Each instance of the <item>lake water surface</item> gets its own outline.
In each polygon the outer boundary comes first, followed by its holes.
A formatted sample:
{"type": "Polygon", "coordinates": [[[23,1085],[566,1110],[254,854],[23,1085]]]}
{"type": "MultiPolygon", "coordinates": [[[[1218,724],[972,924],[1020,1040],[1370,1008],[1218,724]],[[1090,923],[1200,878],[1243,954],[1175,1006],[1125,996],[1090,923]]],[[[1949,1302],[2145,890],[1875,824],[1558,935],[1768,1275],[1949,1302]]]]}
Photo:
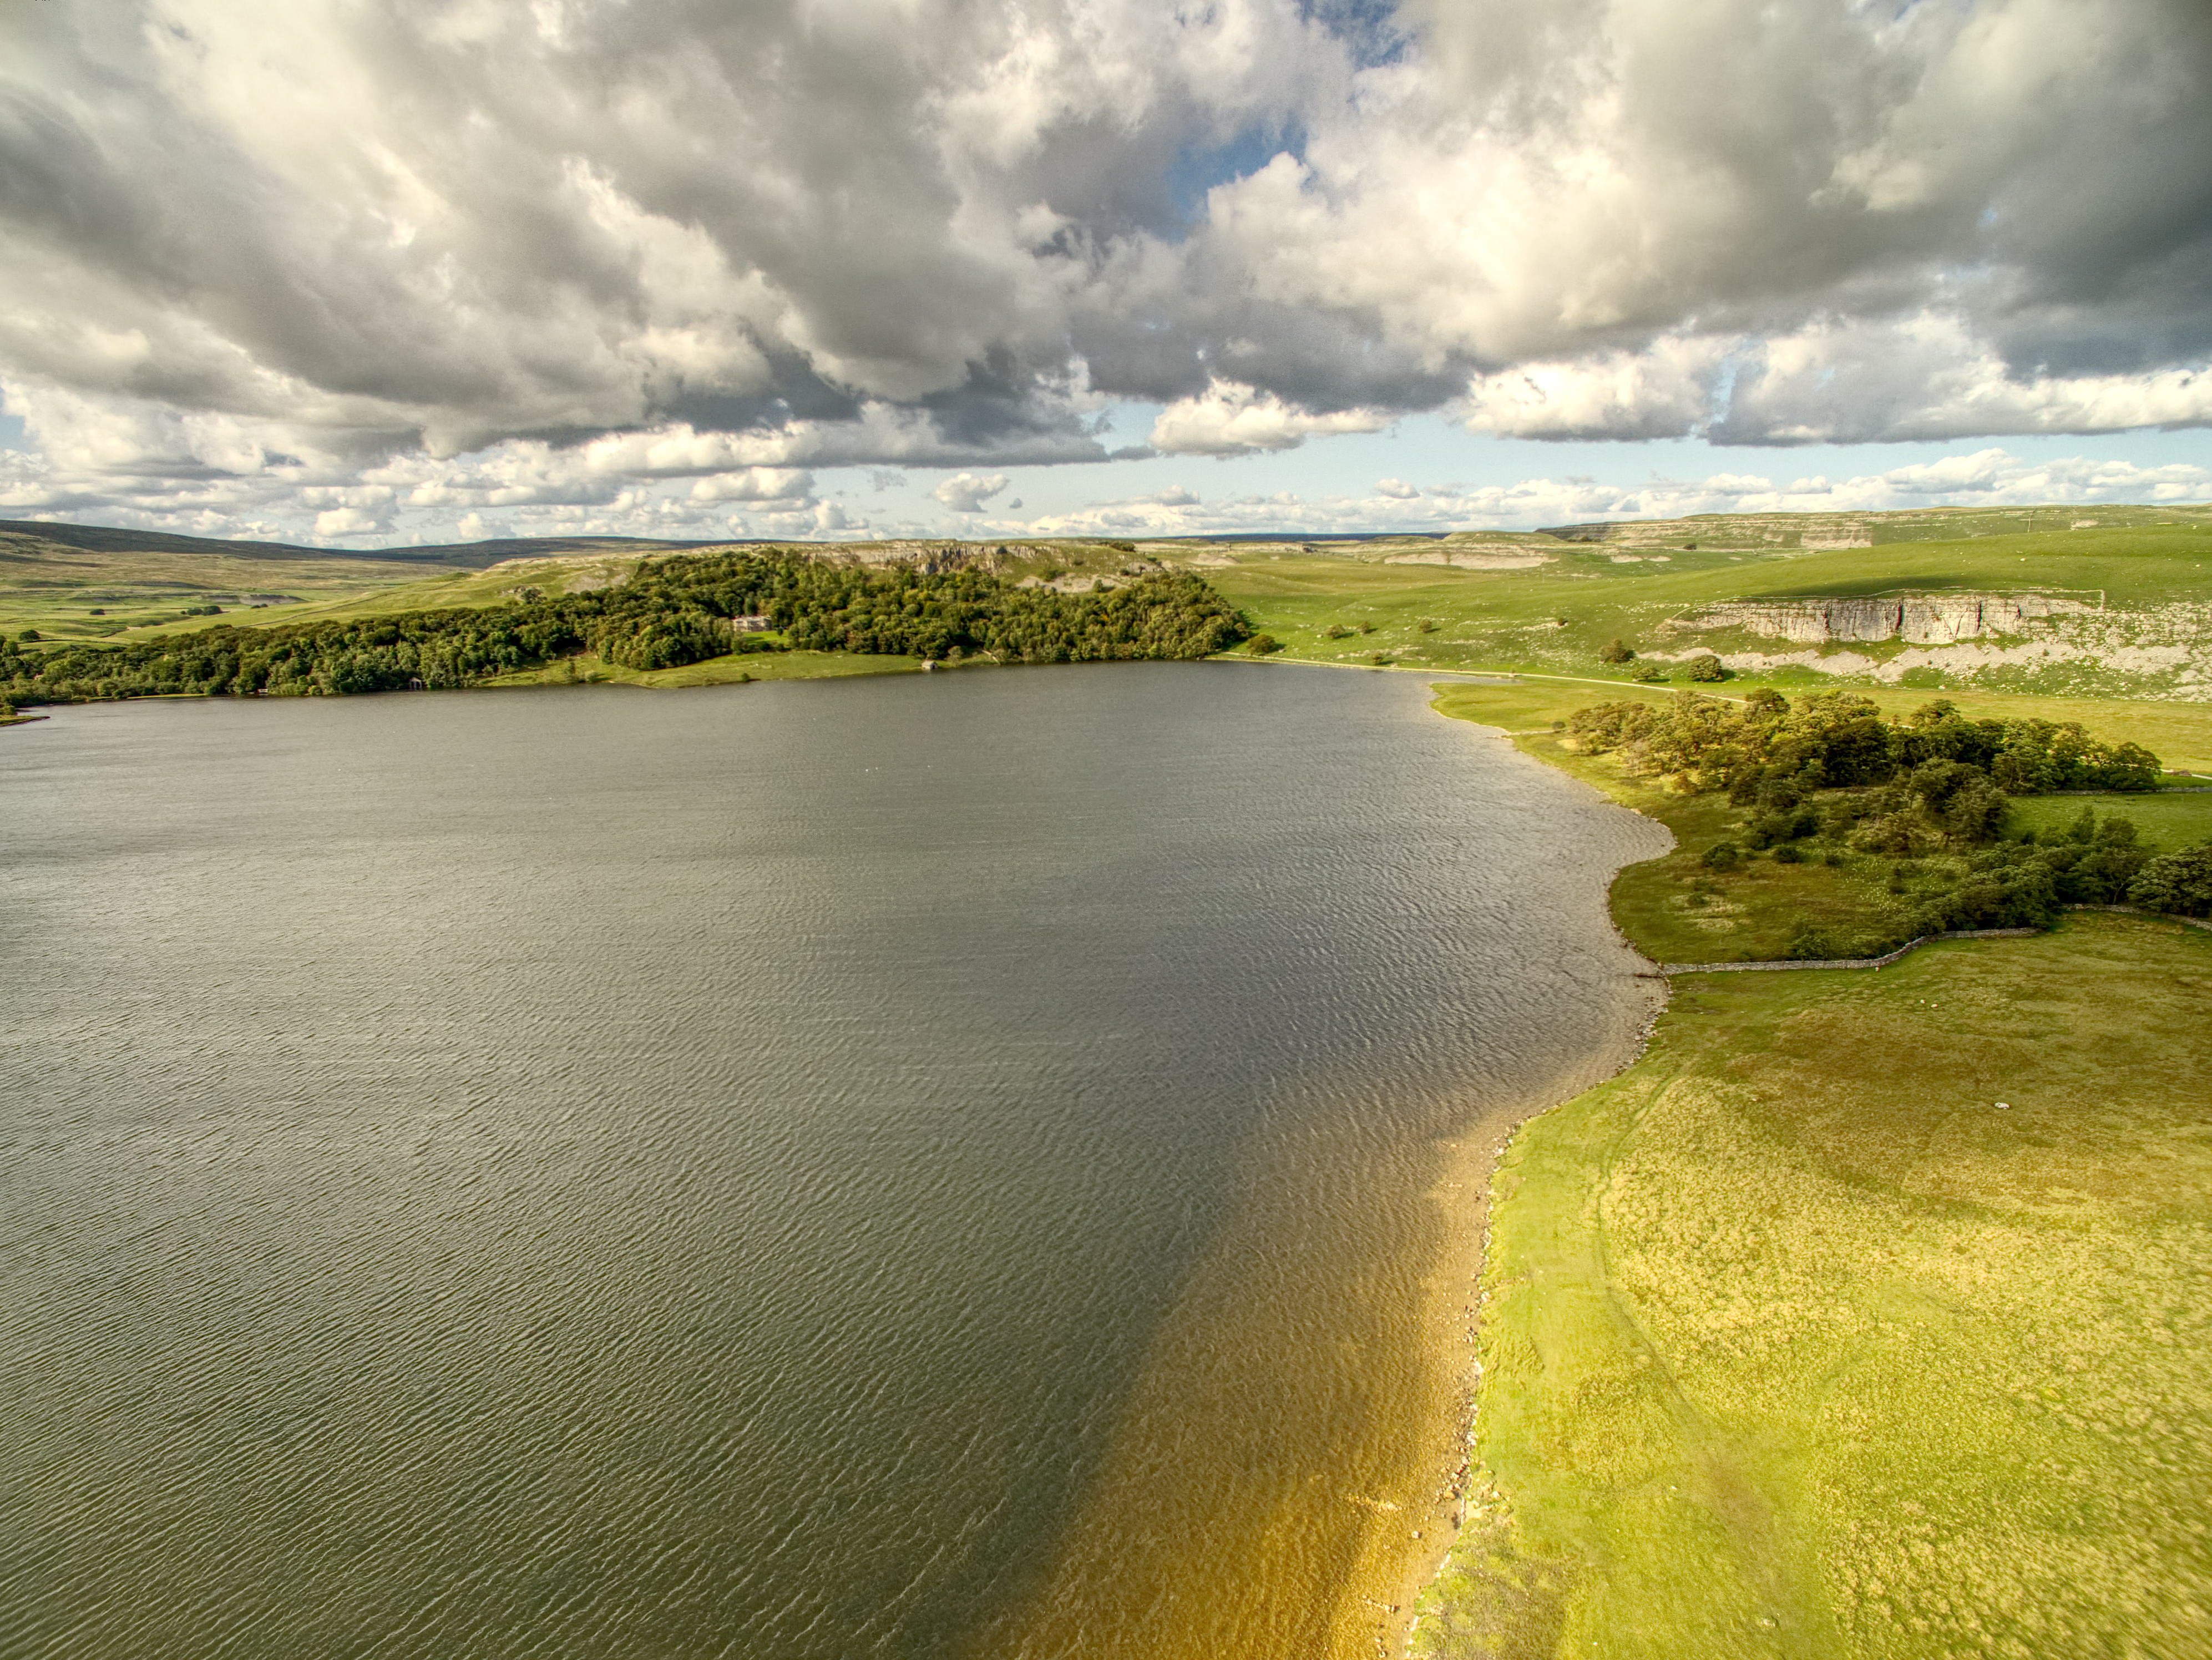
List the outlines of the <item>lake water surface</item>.
{"type": "Polygon", "coordinates": [[[1650,1008],[1602,912],[1605,873],[1656,850],[1656,830],[1429,709],[1412,678],[1218,665],[1132,665],[644,693],[620,689],[82,707],[0,737],[0,1650],[50,1657],[830,1657],[1297,1656],[1344,1649],[1345,1611],[1444,1476],[1458,1388],[1437,1348],[1449,1146],[1488,1115],[1590,1081],[1650,1008]]]}

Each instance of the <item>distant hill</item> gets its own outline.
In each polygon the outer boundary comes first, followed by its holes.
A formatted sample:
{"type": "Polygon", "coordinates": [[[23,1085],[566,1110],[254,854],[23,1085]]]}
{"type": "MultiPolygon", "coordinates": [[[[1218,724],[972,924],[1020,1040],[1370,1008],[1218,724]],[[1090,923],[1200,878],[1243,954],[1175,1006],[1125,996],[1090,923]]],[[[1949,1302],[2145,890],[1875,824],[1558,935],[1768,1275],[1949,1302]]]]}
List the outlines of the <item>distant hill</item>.
{"type": "Polygon", "coordinates": [[[680,542],[615,537],[508,538],[438,545],[368,549],[327,548],[246,540],[202,538],[143,530],[42,521],[0,520],[0,538],[19,538],[100,553],[217,554],[232,558],[297,561],[331,559],[482,569],[507,559],[574,554],[650,552],[729,544],[726,541],[680,542]]]}
{"type": "Polygon", "coordinates": [[[2010,508],[1949,508],[1883,511],[1844,511],[1820,514],[1714,514],[1674,519],[1595,522],[1544,528],[1537,533],[1562,541],[1640,548],[1831,550],[1910,542],[1962,540],[1979,537],[2133,528],[2160,524],[2212,525],[2212,507],[2078,506],[2061,505],[2010,508]]]}

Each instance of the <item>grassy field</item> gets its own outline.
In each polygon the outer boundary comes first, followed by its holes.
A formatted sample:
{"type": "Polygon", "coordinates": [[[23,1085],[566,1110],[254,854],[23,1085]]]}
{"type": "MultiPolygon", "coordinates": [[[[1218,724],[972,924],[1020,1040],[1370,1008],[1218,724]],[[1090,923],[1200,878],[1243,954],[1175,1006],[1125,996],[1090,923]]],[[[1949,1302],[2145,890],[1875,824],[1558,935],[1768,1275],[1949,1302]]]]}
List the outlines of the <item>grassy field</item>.
{"type": "MultiPolygon", "coordinates": [[[[1419,551],[1234,550],[1232,563],[1207,570],[1208,578],[1297,658],[1336,662],[1568,673],[1627,681],[1635,665],[1607,666],[1600,654],[1612,640],[1644,650],[1793,648],[1732,634],[1667,634],[1661,626],[1723,600],[1869,597],[1907,592],[2038,593],[2105,606],[2115,627],[2160,638],[2192,625],[2175,610],[2202,605],[2212,591],[2212,522],[2191,514],[2188,521],[1896,542],[1875,546],[1808,550],[1796,546],[1746,550],[1714,545],[1715,523],[1696,545],[1626,553],[1614,543],[1571,544],[1533,538],[1499,544],[1500,569],[1459,569],[1389,561],[1431,556],[1419,551]],[[1542,562],[1506,565],[1518,556],[1542,562]]],[[[2085,696],[2175,689],[2170,672],[2056,661],[2040,667],[1994,667],[1977,678],[1917,668],[1905,696],[1971,684],[1987,690],[2085,696]]],[[[1782,667],[1767,678],[1784,690],[1827,678],[1810,667],[1782,667]]],[[[1848,647],[1861,657],[1895,658],[1903,642],[1848,647]]]]}
{"type": "Polygon", "coordinates": [[[0,629],[12,634],[33,628],[46,638],[73,641],[138,637],[151,626],[167,625],[168,632],[204,627],[216,620],[247,624],[288,620],[331,605],[350,603],[376,591],[416,585],[426,575],[422,563],[337,556],[286,558],[210,550],[198,553],[88,550],[0,537],[0,629]],[[222,617],[184,617],[185,610],[220,605],[222,617]]]}
{"type": "Polygon", "coordinates": [[[209,617],[184,613],[216,605],[227,623],[256,627],[324,617],[341,618],[434,605],[497,604],[529,580],[559,584],[620,580],[639,559],[672,550],[674,545],[623,538],[545,538],[356,552],[18,520],[0,522],[0,629],[16,634],[27,626],[54,640],[88,640],[187,631],[209,625],[209,617]]]}
{"type": "Polygon", "coordinates": [[[2046,937],[1942,944],[1884,971],[1716,976],[1680,983],[1645,1058],[1621,1077],[1525,1125],[1500,1167],[1486,1273],[1478,1447],[1492,1499],[1472,1514],[1417,1630],[1415,1652],[1430,1657],[1698,1657],[2177,1656],[2212,1653],[2212,934],[2165,921],[2084,914],[2046,937]]]}
{"type": "Polygon", "coordinates": [[[2173,794],[2152,796],[2131,795],[2057,796],[2015,798],[2013,808],[2013,823],[2044,836],[2070,825],[2086,806],[2100,815],[2119,815],[2136,822],[2141,840],[2165,852],[2212,841],[2212,794],[2173,794]]]}

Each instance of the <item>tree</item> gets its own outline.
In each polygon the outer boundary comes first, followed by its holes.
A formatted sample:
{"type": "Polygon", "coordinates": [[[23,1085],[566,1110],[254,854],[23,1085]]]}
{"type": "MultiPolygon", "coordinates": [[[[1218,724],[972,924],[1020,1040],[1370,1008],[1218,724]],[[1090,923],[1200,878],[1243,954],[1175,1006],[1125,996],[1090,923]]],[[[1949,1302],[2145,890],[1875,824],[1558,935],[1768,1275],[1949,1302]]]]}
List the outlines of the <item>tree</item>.
{"type": "Polygon", "coordinates": [[[1246,643],[1246,650],[1255,656],[1262,656],[1283,650],[1282,643],[1269,634],[1261,633],[1254,635],[1246,643]]]}
{"type": "Polygon", "coordinates": [[[1730,677],[1730,672],[1717,656],[1709,653],[1698,654],[1691,660],[1686,667],[1686,678],[1692,682],[1711,684],[1724,681],[1730,677]]]}
{"type": "Polygon", "coordinates": [[[1618,665],[1632,661],[1637,654],[1621,640],[1616,638],[1607,642],[1600,653],[1601,660],[1608,664],[1618,665]]]}
{"type": "Polygon", "coordinates": [[[2152,859],[2142,868],[2127,891],[2130,901],[2150,909],[2180,915],[2203,916],[2212,913],[2212,841],[2196,847],[2152,859]]]}

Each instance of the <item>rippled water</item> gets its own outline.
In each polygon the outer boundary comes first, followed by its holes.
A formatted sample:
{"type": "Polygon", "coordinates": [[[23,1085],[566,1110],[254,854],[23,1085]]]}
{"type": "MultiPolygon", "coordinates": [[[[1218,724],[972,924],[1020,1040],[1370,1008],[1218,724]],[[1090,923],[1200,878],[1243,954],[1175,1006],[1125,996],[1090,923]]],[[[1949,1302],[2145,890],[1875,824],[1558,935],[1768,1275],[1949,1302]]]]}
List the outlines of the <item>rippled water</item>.
{"type": "Polygon", "coordinates": [[[0,1651],[58,1656],[817,1657],[1318,1652],[1362,1563],[1390,1541],[1376,1489],[1432,1487],[1451,1406],[1419,1310],[1434,1288],[1441,1142],[1500,1104],[1576,1079],[1645,1012],[1601,912],[1602,872],[1649,851],[1649,829],[1427,709],[1407,679],[1219,666],[1130,666],[642,694],[620,690],[86,707],[0,735],[0,1651]]]}

